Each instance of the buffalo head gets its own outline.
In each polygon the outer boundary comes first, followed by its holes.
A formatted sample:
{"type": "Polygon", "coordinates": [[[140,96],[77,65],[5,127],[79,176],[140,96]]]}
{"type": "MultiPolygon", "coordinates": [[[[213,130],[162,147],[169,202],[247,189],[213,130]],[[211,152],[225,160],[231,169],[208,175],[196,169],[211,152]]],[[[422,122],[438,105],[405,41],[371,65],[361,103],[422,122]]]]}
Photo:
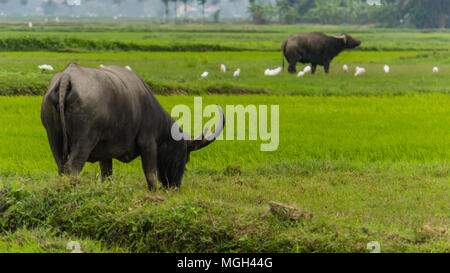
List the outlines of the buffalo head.
{"type": "Polygon", "coordinates": [[[165,187],[180,187],[182,178],[185,169],[185,165],[189,162],[191,152],[202,149],[212,143],[222,132],[225,122],[224,114],[222,108],[218,106],[220,113],[220,120],[210,135],[207,128],[200,136],[193,138],[188,134],[182,131],[180,127],[174,122],[171,129],[171,136],[169,141],[160,145],[158,148],[158,162],[157,160],[158,176],[159,179],[165,187]]]}
{"type": "Polygon", "coordinates": [[[352,49],[360,45],[361,43],[361,41],[352,37],[349,35],[345,33],[340,36],[335,36],[335,37],[343,40],[345,45],[345,48],[352,49]]]}

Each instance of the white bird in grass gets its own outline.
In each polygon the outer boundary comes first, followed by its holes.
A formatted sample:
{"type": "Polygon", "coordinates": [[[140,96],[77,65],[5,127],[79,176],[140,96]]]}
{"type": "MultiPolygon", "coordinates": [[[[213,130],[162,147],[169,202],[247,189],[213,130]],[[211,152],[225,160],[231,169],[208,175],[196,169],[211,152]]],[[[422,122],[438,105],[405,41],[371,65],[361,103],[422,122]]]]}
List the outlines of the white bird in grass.
{"type": "Polygon", "coordinates": [[[390,69],[391,68],[387,65],[384,65],[384,71],[385,73],[389,73],[390,69]]]}
{"type": "Polygon", "coordinates": [[[344,64],[343,66],[343,70],[344,72],[348,72],[349,68],[347,64],[344,64]]]}
{"type": "Polygon", "coordinates": [[[220,68],[221,72],[226,72],[226,66],[223,64],[221,64],[220,68]]]}
{"type": "Polygon", "coordinates": [[[279,73],[282,71],[282,67],[278,67],[272,71],[275,73],[277,73],[275,75],[279,73]]]}
{"type": "Polygon", "coordinates": [[[51,65],[43,64],[44,65],[39,65],[38,68],[42,71],[48,71],[46,70],[50,71],[54,71],[54,69],[51,65]]]}
{"type": "Polygon", "coordinates": [[[205,72],[202,73],[201,76],[202,77],[204,78],[208,76],[209,73],[205,71],[205,72]]]}
{"type": "Polygon", "coordinates": [[[233,77],[238,77],[240,74],[240,68],[239,68],[233,73],[233,77]]]}
{"type": "Polygon", "coordinates": [[[312,69],[311,66],[306,66],[303,70],[303,72],[307,73],[311,72],[312,69]]]}
{"type": "Polygon", "coordinates": [[[297,77],[303,77],[306,73],[304,71],[300,71],[297,75],[297,77]]]}
{"type": "Polygon", "coordinates": [[[130,71],[132,71],[131,67],[127,65],[128,66],[125,66],[126,69],[130,71]]]}
{"type": "Polygon", "coordinates": [[[279,74],[282,70],[282,68],[280,67],[278,67],[275,69],[267,71],[267,75],[269,76],[273,76],[279,74]]]}
{"type": "Polygon", "coordinates": [[[268,70],[266,74],[266,76],[271,76],[276,75],[274,72],[274,70],[268,70]]]}
{"type": "Polygon", "coordinates": [[[432,72],[435,73],[439,72],[439,68],[437,67],[433,67],[432,72]]]}
{"type": "Polygon", "coordinates": [[[355,74],[353,75],[358,76],[366,72],[365,68],[357,66],[355,69],[355,74]]]}
{"type": "Polygon", "coordinates": [[[104,68],[106,67],[102,64],[100,64],[100,68],[104,68]]]}

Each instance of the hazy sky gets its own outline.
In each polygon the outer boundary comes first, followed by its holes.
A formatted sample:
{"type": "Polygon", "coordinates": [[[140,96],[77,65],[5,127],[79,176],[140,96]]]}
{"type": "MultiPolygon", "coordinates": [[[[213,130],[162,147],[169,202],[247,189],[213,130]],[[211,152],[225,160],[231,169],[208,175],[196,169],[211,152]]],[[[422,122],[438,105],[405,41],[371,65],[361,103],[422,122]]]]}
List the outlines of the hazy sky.
{"type": "MultiPolygon", "coordinates": [[[[58,3],[53,7],[46,7],[43,3],[50,0],[28,0],[28,5],[21,5],[19,0],[10,0],[4,4],[0,3],[0,15],[11,15],[15,14],[26,15],[35,14],[42,15],[46,14],[59,15],[76,15],[85,16],[89,15],[94,16],[113,16],[146,17],[164,17],[164,6],[162,0],[151,0],[141,3],[137,0],[124,0],[122,5],[113,4],[113,0],[95,0],[91,1],[81,0],[81,6],[69,7],[65,4],[67,0],[53,0],[58,3]]],[[[220,17],[233,18],[240,18],[250,16],[247,12],[248,0],[209,0],[205,7],[205,16],[209,17],[218,9],[220,9],[220,17]]],[[[197,0],[187,2],[189,7],[187,17],[201,17],[201,6],[198,5],[197,0]]],[[[183,3],[179,0],[177,5],[178,7],[178,16],[184,16],[184,12],[183,3]]],[[[174,11],[174,2],[170,1],[169,7],[170,17],[173,17],[174,11]]]]}

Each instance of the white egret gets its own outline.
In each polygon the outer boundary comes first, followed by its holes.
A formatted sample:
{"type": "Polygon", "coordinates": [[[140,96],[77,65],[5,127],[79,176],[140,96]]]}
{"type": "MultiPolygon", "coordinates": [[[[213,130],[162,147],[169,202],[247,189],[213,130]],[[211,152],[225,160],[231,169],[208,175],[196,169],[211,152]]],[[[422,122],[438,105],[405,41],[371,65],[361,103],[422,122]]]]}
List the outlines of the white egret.
{"type": "Polygon", "coordinates": [[[348,72],[349,68],[347,64],[344,64],[343,66],[343,70],[344,72],[348,72]]]}
{"type": "Polygon", "coordinates": [[[39,65],[38,68],[42,71],[54,71],[54,69],[51,65],[43,64],[44,65],[39,65]]]}
{"type": "Polygon", "coordinates": [[[303,77],[306,73],[304,71],[300,71],[297,75],[297,77],[303,77]]]}
{"type": "Polygon", "coordinates": [[[355,70],[355,76],[358,76],[366,72],[365,68],[357,66],[355,70]]]}
{"type": "Polygon", "coordinates": [[[240,68],[239,68],[233,73],[233,77],[238,77],[240,74],[240,68]]]}

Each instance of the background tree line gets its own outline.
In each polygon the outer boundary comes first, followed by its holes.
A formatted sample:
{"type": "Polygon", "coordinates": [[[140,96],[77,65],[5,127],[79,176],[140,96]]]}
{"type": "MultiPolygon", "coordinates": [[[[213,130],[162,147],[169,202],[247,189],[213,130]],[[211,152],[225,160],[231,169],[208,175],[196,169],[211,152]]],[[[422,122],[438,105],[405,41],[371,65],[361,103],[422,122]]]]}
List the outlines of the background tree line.
{"type": "Polygon", "coordinates": [[[265,0],[249,0],[250,5],[249,12],[254,23],[261,24],[272,22],[277,22],[285,24],[306,23],[337,24],[378,24],[389,27],[402,25],[423,28],[446,28],[449,24],[450,0],[383,0],[379,1],[380,5],[369,5],[366,0],[276,0],[275,5],[268,3],[264,3],[265,0]]]}
{"type": "MultiPolygon", "coordinates": [[[[409,27],[428,28],[446,28],[450,23],[450,0],[334,0],[248,0],[248,13],[255,24],[265,24],[273,22],[285,24],[305,23],[338,24],[376,24],[388,27],[404,25],[409,27]],[[381,5],[369,5],[368,2],[377,2],[381,5]]],[[[169,3],[174,7],[174,20],[177,21],[177,7],[183,4],[184,10],[181,21],[187,22],[187,6],[195,3],[201,7],[202,23],[205,19],[205,8],[207,4],[217,5],[221,0],[160,0],[163,4],[165,10],[161,10],[166,22],[169,22],[169,3]]],[[[21,5],[26,6],[32,1],[40,1],[44,14],[53,14],[58,5],[66,5],[66,0],[19,0],[21,5]]],[[[139,2],[151,6],[151,0],[81,0],[87,4],[98,2],[109,2],[114,5],[120,6],[139,2]]],[[[220,9],[213,16],[215,22],[219,21],[220,9]]],[[[0,0],[0,6],[7,4],[10,0],[0,0]]],[[[232,2],[236,0],[227,0],[232,2]]]]}

